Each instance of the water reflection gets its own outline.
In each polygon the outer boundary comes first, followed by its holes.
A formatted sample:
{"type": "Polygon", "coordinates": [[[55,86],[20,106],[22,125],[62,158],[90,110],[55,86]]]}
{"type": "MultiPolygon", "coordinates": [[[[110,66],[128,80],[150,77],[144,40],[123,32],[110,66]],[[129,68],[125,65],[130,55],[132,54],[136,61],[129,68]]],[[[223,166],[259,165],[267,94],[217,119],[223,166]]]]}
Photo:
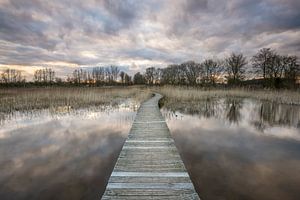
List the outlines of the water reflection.
{"type": "Polygon", "coordinates": [[[241,114],[240,111],[243,105],[241,99],[226,99],[225,102],[227,111],[226,109],[227,114],[226,117],[227,118],[229,122],[233,123],[237,123],[239,122],[241,118],[241,114]]]}
{"type": "Polygon", "coordinates": [[[273,200],[286,199],[296,200],[300,198],[299,188],[300,182],[300,106],[296,106],[257,101],[248,99],[239,99],[230,98],[226,99],[210,100],[194,103],[189,107],[185,104],[173,106],[167,104],[163,111],[170,129],[180,153],[201,198],[207,200],[211,199],[215,200],[222,199],[269,199],[273,200]]]}
{"type": "Polygon", "coordinates": [[[279,104],[267,102],[262,102],[260,106],[256,107],[256,111],[258,114],[258,120],[253,120],[253,123],[258,129],[263,130],[268,126],[273,126],[277,125],[282,126],[289,126],[300,127],[300,122],[299,118],[300,114],[300,106],[292,106],[283,104],[279,104]]]}
{"type": "MultiPolygon", "coordinates": [[[[300,128],[300,106],[281,104],[265,101],[259,101],[251,99],[233,98],[228,98],[224,99],[208,99],[204,101],[200,101],[195,104],[184,104],[170,105],[166,104],[166,109],[170,111],[169,113],[165,113],[167,118],[175,116],[184,114],[207,118],[214,118],[223,120],[226,123],[233,125],[239,125],[239,123],[246,124],[252,128],[254,127],[260,132],[266,133],[270,133],[270,129],[274,130],[277,129],[288,129],[284,132],[291,132],[291,130],[300,128]]],[[[295,137],[300,139],[300,134],[296,134],[295,137]]]]}
{"type": "Polygon", "coordinates": [[[138,105],[134,102],[130,101],[126,101],[116,105],[106,105],[76,110],[65,108],[19,112],[15,112],[8,115],[2,115],[0,134],[0,200],[13,199],[100,199],[119,152],[128,133],[135,115],[138,105]]]}

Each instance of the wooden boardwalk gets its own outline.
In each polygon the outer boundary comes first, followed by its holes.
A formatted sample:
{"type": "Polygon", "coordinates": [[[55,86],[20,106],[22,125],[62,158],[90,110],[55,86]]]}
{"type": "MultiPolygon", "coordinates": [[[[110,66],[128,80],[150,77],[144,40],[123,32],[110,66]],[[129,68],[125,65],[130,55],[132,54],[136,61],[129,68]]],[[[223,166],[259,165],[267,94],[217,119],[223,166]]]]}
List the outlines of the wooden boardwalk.
{"type": "Polygon", "coordinates": [[[142,200],[151,199],[155,200],[180,199],[199,199],[183,163],[172,139],[168,128],[158,106],[158,101],[162,96],[156,93],[155,96],[146,101],[140,106],[127,139],[120,154],[103,196],[102,200],[125,200],[129,199],[142,200]]]}

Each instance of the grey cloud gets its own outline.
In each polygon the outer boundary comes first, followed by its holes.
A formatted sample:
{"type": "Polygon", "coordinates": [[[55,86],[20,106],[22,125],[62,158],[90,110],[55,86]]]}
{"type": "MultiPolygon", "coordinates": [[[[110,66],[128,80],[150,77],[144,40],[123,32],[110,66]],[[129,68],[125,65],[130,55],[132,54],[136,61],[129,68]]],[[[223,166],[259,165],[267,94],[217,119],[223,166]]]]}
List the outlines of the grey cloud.
{"type": "Polygon", "coordinates": [[[16,42],[27,45],[38,46],[43,47],[47,49],[51,49],[55,47],[56,41],[48,39],[47,35],[44,32],[45,29],[47,29],[47,24],[33,19],[32,16],[27,13],[22,13],[16,16],[8,12],[2,8],[0,8],[0,38],[7,41],[16,42]]]}
{"type": "Polygon", "coordinates": [[[246,23],[241,23],[240,26],[244,28],[249,33],[257,33],[279,31],[284,31],[292,29],[300,29],[300,21],[299,19],[300,15],[299,11],[300,7],[300,3],[296,4],[295,5],[294,0],[280,1],[264,0],[247,0],[241,1],[235,0],[231,0],[227,9],[227,13],[226,15],[230,18],[236,18],[246,23]],[[290,6],[292,4],[295,6],[290,6]]]}
{"type": "Polygon", "coordinates": [[[105,0],[104,3],[106,9],[119,21],[120,21],[125,24],[130,24],[136,17],[138,10],[139,12],[140,7],[138,3],[133,1],[127,0],[120,1],[116,0],[105,0]]]}
{"type": "Polygon", "coordinates": [[[218,56],[231,51],[244,51],[249,57],[260,48],[268,46],[275,46],[283,52],[300,56],[299,42],[300,26],[300,2],[296,0],[230,0],[226,1],[212,0],[154,0],[144,1],[124,0],[120,1],[114,0],[88,0],[84,1],[76,0],[55,0],[51,1],[35,0],[8,0],[4,2],[0,1],[0,64],[11,65],[17,64],[22,65],[41,65],[47,62],[64,62],[80,66],[87,65],[122,63],[127,66],[132,64],[141,67],[143,63],[161,63],[165,64],[181,62],[192,59],[200,60],[207,56],[218,56]]]}

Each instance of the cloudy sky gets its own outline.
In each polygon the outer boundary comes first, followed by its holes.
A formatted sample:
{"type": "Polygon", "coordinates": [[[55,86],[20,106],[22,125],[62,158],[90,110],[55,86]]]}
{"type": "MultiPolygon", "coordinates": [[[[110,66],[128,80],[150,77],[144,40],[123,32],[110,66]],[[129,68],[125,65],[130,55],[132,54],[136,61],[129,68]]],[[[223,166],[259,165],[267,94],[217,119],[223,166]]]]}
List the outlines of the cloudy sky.
{"type": "Polygon", "coordinates": [[[35,69],[43,67],[53,67],[59,75],[63,76],[79,67],[119,65],[131,73],[149,66],[165,66],[171,63],[179,63],[189,60],[201,61],[205,58],[220,58],[227,55],[231,52],[241,52],[248,56],[252,56],[258,49],[265,47],[271,47],[282,53],[300,56],[300,0],[294,0],[146,0],[17,0],[0,0],[0,68],[18,68],[29,74],[35,69]]]}

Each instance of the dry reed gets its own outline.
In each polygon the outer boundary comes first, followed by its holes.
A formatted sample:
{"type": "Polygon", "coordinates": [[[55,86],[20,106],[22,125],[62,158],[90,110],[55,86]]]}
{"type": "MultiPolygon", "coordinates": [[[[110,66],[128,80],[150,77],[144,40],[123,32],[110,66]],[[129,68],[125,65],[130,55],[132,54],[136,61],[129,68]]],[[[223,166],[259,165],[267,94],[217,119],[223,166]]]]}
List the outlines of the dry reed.
{"type": "Polygon", "coordinates": [[[291,104],[300,105],[300,91],[282,90],[258,90],[236,89],[215,89],[205,90],[200,88],[182,87],[166,86],[156,89],[156,91],[164,95],[169,100],[176,102],[184,102],[195,101],[203,99],[216,98],[232,97],[247,98],[252,98],[261,100],[265,100],[278,103],[291,104]]]}
{"type": "Polygon", "coordinates": [[[56,88],[38,88],[22,89],[18,88],[14,89],[0,89],[0,112],[10,112],[18,110],[27,110],[49,108],[60,106],[68,106],[74,108],[104,104],[114,104],[119,102],[127,98],[133,98],[137,101],[140,102],[144,100],[150,96],[150,92],[148,89],[141,87],[114,87],[92,88],[67,88],[60,87],[56,88]]]}

